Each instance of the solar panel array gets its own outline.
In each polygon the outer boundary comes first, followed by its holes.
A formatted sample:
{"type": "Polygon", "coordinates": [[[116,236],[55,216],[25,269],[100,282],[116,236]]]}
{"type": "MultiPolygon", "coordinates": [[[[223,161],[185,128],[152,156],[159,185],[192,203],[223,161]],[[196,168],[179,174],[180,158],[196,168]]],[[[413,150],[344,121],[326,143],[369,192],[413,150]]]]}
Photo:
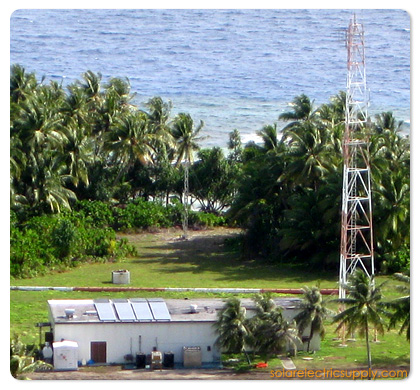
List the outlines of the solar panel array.
{"type": "Polygon", "coordinates": [[[137,299],[131,299],[131,304],[135,314],[137,320],[140,321],[152,321],[155,319],[154,318],[147,300],[145,299],[139,298],[137,299]]]}
{"type": "Polygon", "coordinates": [[[94,302],[96,310],[97,310],[99,318],[102,321],[114,321],[117,319],[113,307],[109,301],[107,300],[98,300],[94,302]]]}
{"type": "Polygon", "coordinates": [[[114,306],[117,312],[119,319],[123,321],[133,321],[137,318],[136,317],[133,311],[130,303],[126,300],[114,300],[114,306]]]}
{"type": "Polygon", "coordinates": [[[159,298],[155,299],[135,298],[130,299],[117,299],[113,300],[103,299],[98,299],[94,301],[94,304],[98,314],[99,319],[102,321],[121,321],[125,322],[129,321],[151,322],[152,321],[171,321],[171,316],[164,300],[159,298]]]}
{"type": "Polygon", "coordinates": [[[153,315],[156,321],[167,321],[171,320],[171,317],[169,311],[165,302],[161,299],[149,299],[149,304],[153,315]]]}

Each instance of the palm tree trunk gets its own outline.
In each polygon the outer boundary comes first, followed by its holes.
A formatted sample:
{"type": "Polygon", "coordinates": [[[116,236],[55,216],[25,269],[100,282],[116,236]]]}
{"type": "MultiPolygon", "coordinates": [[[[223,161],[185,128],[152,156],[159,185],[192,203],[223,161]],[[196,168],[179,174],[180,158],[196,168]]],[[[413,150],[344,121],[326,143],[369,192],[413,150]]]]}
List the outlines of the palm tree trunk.
{"type": "Polygon", "coordinates": [[[251,361],[248,354],[245,349],[243,351],[246,357],[248,364],[251,364],[251,361]]]}
{"type": "Polygon", "coordinates": [[[313,337],[314,333],[313,325],[311,322],[310,334],[308,340],[307,352],[309,352],[310,351],[310,347],[311,341],[313,337]]]}
{"type": "Polygon", "coordinates": [[[372,365],[371,356],[370,346],[369,339],[369,331],[368,322],[366,319],[365,326],[366,344],[367,351],[368,369],[368,378],[370,381],[371,377],[371,369],[372,365]]]}

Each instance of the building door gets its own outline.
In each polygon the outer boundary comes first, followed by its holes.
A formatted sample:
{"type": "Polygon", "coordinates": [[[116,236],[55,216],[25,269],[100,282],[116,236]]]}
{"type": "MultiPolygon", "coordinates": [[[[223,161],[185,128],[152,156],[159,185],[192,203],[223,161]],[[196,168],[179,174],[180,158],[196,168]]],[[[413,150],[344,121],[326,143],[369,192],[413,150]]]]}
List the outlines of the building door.
{"type": "Polygon", "coordinates": [[[98,341],[94,341],[96,342],[91,342],[91,359],[96,363],[106,363],[107,359],[106,358],[106,342],[98,341]]]}

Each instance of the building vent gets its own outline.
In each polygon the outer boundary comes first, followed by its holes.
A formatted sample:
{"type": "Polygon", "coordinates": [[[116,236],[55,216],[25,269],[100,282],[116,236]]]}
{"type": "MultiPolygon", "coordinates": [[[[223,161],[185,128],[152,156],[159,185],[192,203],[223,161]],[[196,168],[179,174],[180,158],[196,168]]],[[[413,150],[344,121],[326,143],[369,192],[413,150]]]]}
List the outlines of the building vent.
{"type": "Polygon", "coordinates": [[[198,311],[197,307],[198,308],[199,307],[195,304],[191,304],[190,307],[190,313],[197,313],[198,311]]]}
{"type": "Polygon", "coordinates": [[[67,319],[70,319],[74,317],[75,309],[71,309],[67,308],[69,309],[65,309],[65,315],[67,319]]]}

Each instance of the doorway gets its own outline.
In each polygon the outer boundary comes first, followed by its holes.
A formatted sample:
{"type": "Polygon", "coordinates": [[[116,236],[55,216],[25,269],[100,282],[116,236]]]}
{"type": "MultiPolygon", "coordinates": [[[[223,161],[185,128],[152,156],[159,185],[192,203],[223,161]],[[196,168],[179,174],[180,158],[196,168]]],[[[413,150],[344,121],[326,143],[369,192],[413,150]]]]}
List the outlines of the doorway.
{"type": "Polygon", "coordinates": [[[91,342],[91,359],[96,363],[106,363],[106,357],[107,347],[106,342],[98,341],[94,341],[96,342],[91,342]]]}

